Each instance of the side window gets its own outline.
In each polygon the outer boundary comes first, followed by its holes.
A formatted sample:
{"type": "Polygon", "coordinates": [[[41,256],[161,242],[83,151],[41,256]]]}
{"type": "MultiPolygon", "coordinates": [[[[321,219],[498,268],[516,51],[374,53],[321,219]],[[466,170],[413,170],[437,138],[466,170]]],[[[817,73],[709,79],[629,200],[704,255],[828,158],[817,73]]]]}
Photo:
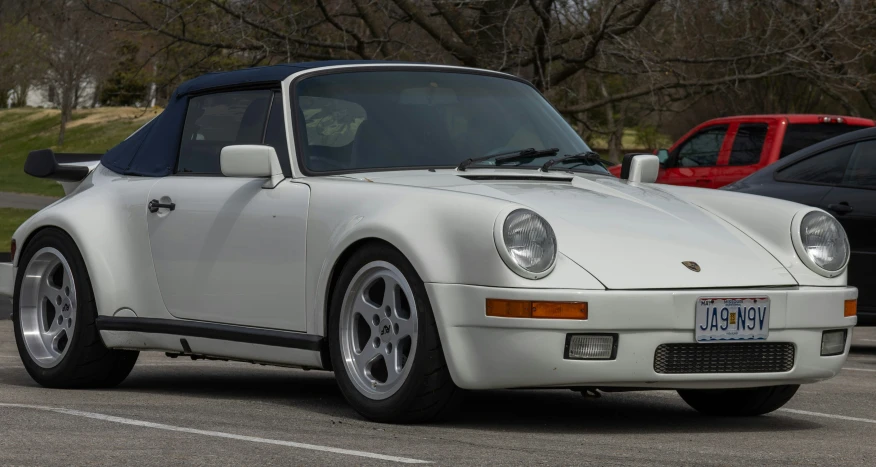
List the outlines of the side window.
{"type": "Polygon", "coordinates": [[[768,128],[767,124],[756,123],[758,124],[740,124],[734,140],[729,160],[729,166],[736,166],[753,165],[760,161],[762,151],[768,128]]]}
{"type": "Polygon", "coordinates": [[[857,187],[872,188],[876,188],[876,140],[872,140],[858,143],[855,148],[848,166],[843,184],[857,187]]]}
{"type": "Polygon", "coordinates": [[[717,165],[719,155],[727,129],[726,125],[709,127],[703,130],[693,136],[679,147],[676,151],[674,167],[692,167],[713,166],[717,165]]]}
{"type": "Polygon", "coordinates": [[[278,91],[274,91],[273,100],[265,129],[264,144],[274,148],[278,157],[281,166],[286,174],[291,174],[291,166],[286,135],[286,131],[283,108],[282,93],[278,91]]]}
{"type": "Polygon", "coordinates": [[[312,146],[342,147],[349,145],[353,142],[360,124],[366,119],[366,112],[359,104],[339,99],[316,97],[300,96],[299,101],[300,111],[303,116],[306,129],[307,145],[312,146]]]}
{"type": "Polygon", "coordinates": [[[220,174],[219,156],[222,148],[229,145],[246,144],[262,144],[267,115],[273,92],[269,90],[254,90],[219,93],[198,96],[190,99],[188,106],[179,152],[177,167],[177,173],[207,174],[220,174]]]}
{"type": "Polygon", "coordinates": [[[854,143],[824,152],[815,156],[805,159],[779,171],[776,175],[777,180],[821,184],[838,184],[842,183],[850,157],[855,147],[854,143]]]}

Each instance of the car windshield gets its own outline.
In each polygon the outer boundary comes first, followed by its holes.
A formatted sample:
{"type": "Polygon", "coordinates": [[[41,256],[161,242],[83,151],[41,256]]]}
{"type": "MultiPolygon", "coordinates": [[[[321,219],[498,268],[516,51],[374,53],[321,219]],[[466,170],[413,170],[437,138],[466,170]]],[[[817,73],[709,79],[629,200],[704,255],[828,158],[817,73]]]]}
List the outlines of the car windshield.
{"type": "MultiPolygon", "coordinates": [[[[473,162],[467,167],[513,167],[540,168],[547,160],[591,151],[580,137],[549,103],[531,86],[513,79],[470,73],[427,71],[358,71],[313,76],[299,81],[294,90],[298,145],[297,151],[305,171],[316,173],[428,167],[457,167],[462,161],[534,148],[544,154],[533,158],[517,158],[500,162],[490,159],[473,162]],[[548,148],[558,148],[557,152],[543,151],[548,148]]],[[[580,170],[609,174],[601,164],[583,164],[579,160],[554,165],[554,170],[580,170]]]]}

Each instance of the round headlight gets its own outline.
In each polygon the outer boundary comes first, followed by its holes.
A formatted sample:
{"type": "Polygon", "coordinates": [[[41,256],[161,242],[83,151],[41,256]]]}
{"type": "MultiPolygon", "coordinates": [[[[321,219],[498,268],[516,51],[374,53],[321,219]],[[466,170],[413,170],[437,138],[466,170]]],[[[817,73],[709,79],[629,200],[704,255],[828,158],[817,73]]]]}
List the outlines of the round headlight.
{"type": "Polygon", "coordinates": [[[833,272],[841,270],[846,264],[849,257],[850,250],[845,231],[836,219],[823,212],[813,211],[804,216],[800,225],[800,238],[803,249],[810,260],[818,267],[826,271],[833,272]]]}
{"type": "Polygon", "coordinates": [[[555,263],[557,251],[557,241],[553,230],[546,220],[534,212],[526,209],[517,209],[508,214],[503,223],[501,233],[502,245],[499,245],[501,255],[510,268],[522,276],[533,279],[542,277],[551,271],[555,263]]]}

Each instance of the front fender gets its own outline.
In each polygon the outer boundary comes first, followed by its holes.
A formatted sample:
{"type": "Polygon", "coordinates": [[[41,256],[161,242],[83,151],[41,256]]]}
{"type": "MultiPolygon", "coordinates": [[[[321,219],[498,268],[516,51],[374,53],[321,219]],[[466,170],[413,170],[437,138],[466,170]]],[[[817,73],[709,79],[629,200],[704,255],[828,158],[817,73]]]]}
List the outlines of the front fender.
{"type": "Polygon", "coordinates": [[[518,288],[553,289],[584,289],[605,290],[601,283],[579,266],[561,254],[557,257],[557,265],[551,274],[540,280],[525,279],[512,272],[499,257],[493,238],[494,223],[499,214],[514,203],[482,196],[425,188],[380,184],[357,180],[333,179],[314,179],[309,182],[312,192],[308,223],[307,245],[308,255],[308,332],[325,336],[323,313],[326,308],[327,290],[338,259],[351,245],[365,239],[380,239],[391,244],[405,255],[424,282],[518,288]]]}

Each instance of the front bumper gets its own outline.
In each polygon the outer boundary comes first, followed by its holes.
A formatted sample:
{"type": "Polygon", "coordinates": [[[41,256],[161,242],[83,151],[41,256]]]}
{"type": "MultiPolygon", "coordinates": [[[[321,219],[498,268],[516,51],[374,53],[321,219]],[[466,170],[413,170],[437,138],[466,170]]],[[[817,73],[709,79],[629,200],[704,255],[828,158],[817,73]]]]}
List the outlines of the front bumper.
{"type": "Polygon", "coordinates": [[[857,289],[850,287],[802,287],[771,289],[615,291],[511,289],[431,283],[426,285],[453,380],[460,387],[470,389],[588,386],[595,387],[680,388],[724,388],[809,383],[830,378],[838,374],[847,357],[851,340],[849,331],[844,354],[825,357],[820,356],[822,331],[832,329],[851,329],[856,323],[856,317],[844,317],[844,301],[857,298],[857,289]],[[655,350],[661,344],[694,343],[695,302],[698,297],[728,295],[736,297],[769,295],[771,304],[768,342],[793,343],[796,349],[792,370],[780,373],[725,373],[661,374],[654,370],[655,350]],[[487,317],[484,304],[488,298],[523,300],[589,302],[589,320],[561,320],[487,317]],[[567,333],[618,333],[617,356],[612,360],[573,360],[563,359],[567,333]]]}
{"type": "Polygon", "coordinates": [[[12,263],[4,263],[0,262],[0,297],[7,296],[12,298],[14,289],[15,273],[14,268],[12,263]]]}

